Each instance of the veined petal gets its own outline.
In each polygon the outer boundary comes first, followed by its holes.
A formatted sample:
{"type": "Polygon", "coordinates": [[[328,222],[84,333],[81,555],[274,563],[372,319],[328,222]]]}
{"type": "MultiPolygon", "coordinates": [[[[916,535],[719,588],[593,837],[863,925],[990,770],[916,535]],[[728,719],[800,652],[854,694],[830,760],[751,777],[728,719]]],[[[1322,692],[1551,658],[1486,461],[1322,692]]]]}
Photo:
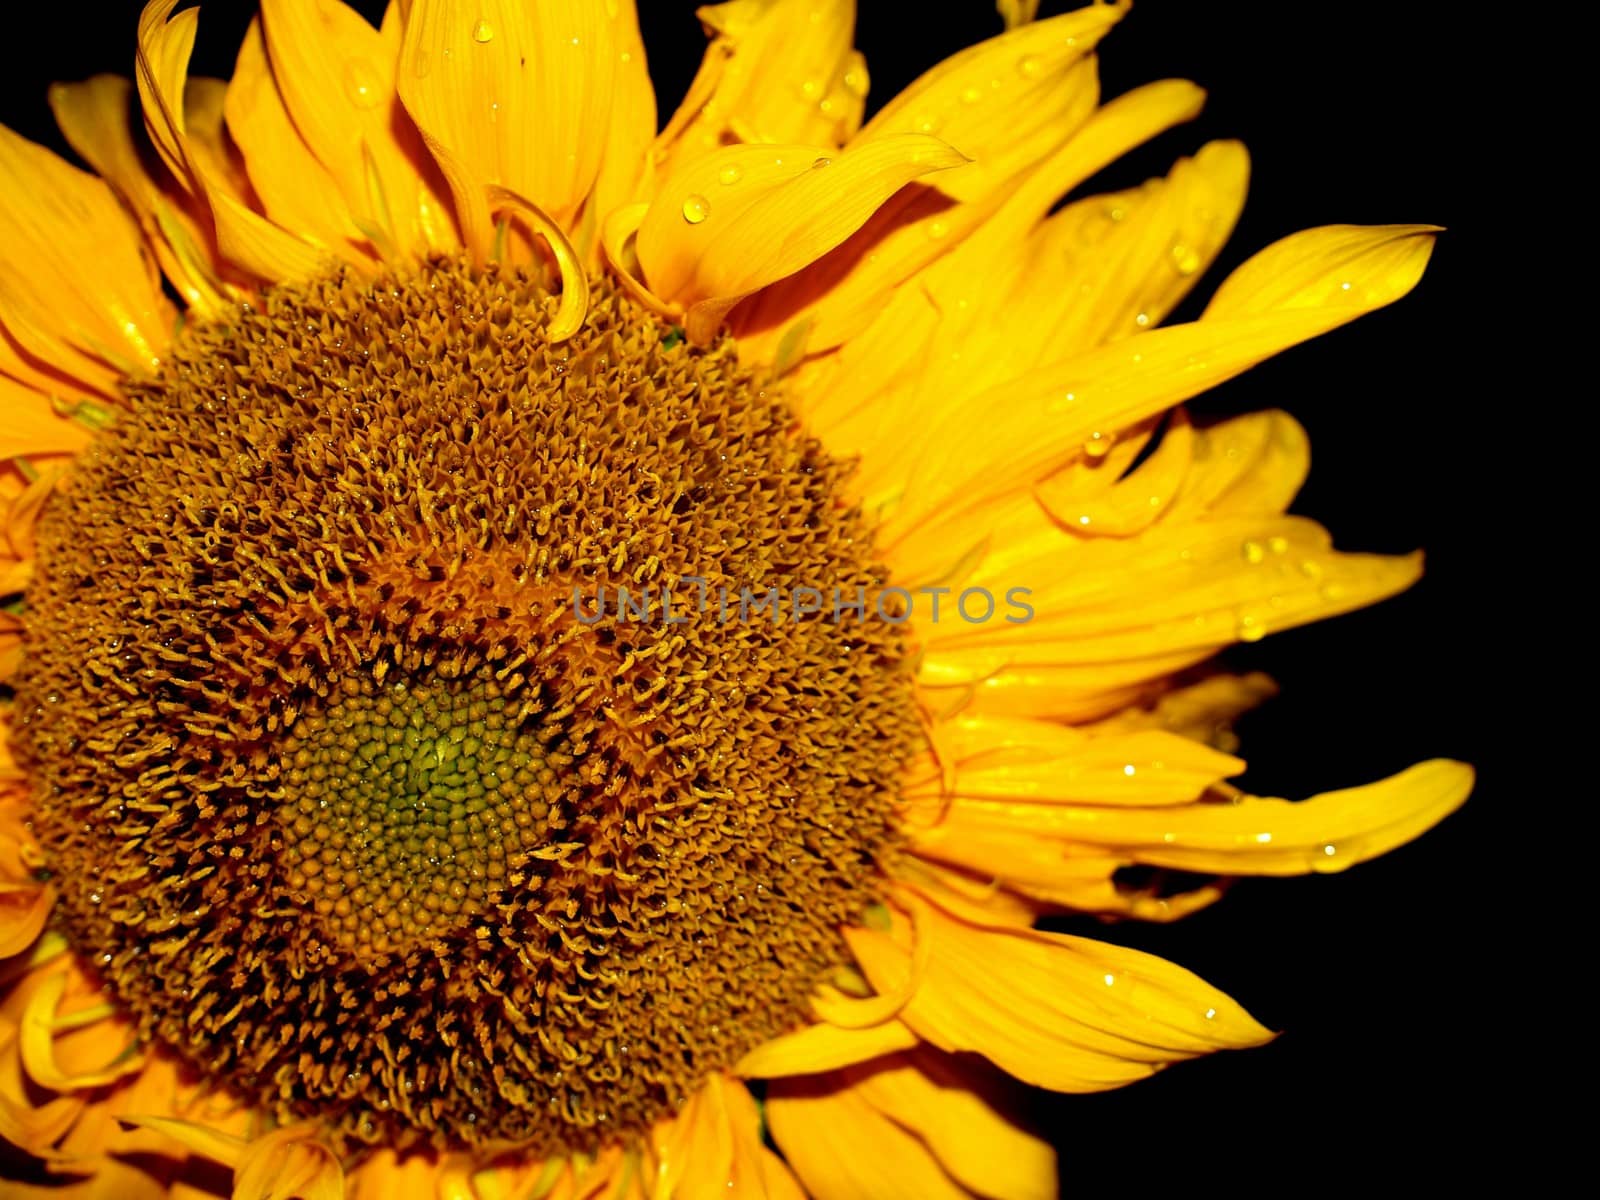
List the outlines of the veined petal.
{"type": "Polygon", "coordinates": [[[638,230],[637,253],[651,290],[690,309],[692,340],[707,342],[731,306],[749,293],[796,272],[842,242],[904,185],[923,176],[960,165],[967,160],[939,140],[919,133],[883,138],[831,158],[814,147],[786,145],[730,146],[682,166],[663,186],[638,230]]]}
{"type": "Polygon", "coordinates": [[[1179,408],[1149,455],[1138,462],[1150,442],[1148,436],[1118,437],[1109,452],[1099,458],[1078,459],[1036,485],[1034,494],[1039,504],[1068,532],[1087,537],[1128,537],[1142,532],[1169,512],[1184,485],[1194,458],[1194,437],[1187,415],[1179,408]]]}
{"type": "Polygon", "coordinates": [[[622,7],[562,0],[530,5],[510,0],[415,0],[406,15],[399,63],[398,92],[449,183],[467,246],[480,258],[488,254],[494,230],[483,189],[496,184],[524,196],[563,224],[569,224],[594,184],[607,143],[621,39],[628,36],[622,7]]]}
{"type": "Polygon", "coordinates": [[[401,68],[401,24],[392,9],[379,30],[339,0],[263,0],[261,15],[275,88],[305,145],[325,169],[343,201],[331,212],[388,242],[392,251],[420,253],[455,248],[456,238],[438,193],[440,184],[420,135],[401,104],[396,89],[396,71],[401,68]]]}
{"type": "Polygon", "coordinates": [[[176,314],[160,292],[155,265],[143,256],[140,232],[105,182],[68,164],[49,151],[0,126],[0,173],[8,183],[0,192],[0,234],[7,251],[0,263],[0,322],[27,353],[101,391],[113,390],[118,376],[153,371],[166,347],[176,314]],[[85,262],[96,264],[93,273],[82,269],[85,262]]]}
{"type": "Polygon", "coordinates": [[[225,97],[224,110],[227,127],[242,154],[253,189],[260,198],[268,218],[315,240],[346,257],[366,258],[349,243],[364,241],[362,233],[351,221],[338,184],[302,141],[273,77],[258,16],[246,32],[225,97]]]}
{"type": "Polygon", "coordinates": [[[810,1195],[820,1200],[969,1200],[969,1193],[952,1179],[922,1140],[871,1105],[858,1090],[832,1075],[773,1080],[767,1093],[766,1116],[771,1135],[810,1195]]]}
{"type": "Polygon", "coordinates": [[[1043,335],[1027,339],[1034,363],[1130,336],[1159,324],[1193,287],[1231,233],[1243,205],[1248,179],[1248,156],[1239,142],[1220,141],[1207,144],[1194,158],[1179,160],[1167,177],[1131,191],[1081,200],[1049,219],[1027,245],[1028,259],[1042,267],[1023,276],[1024,286],[1015,298],[1014,310],[1029,313],[1029,321],[1043,335]]]}
{"type": "Polygon", "coordinates": [[[1047,1142],[1022,1130],[989,1104],[971,1084],[975,1072],[963,1069],[949,1056],[926,1049],[844,1072],[844,1076],[872,1107],[921,1139],[943,1166],[960,1183],[976,1194],[1000,1200],[1052,1200],[1058,1194],[1055,1152],[1047,1142]]]}
{"type": "Polygon", "coordinates": [[[1213,513],[1280,512],[1286,510],[1304,482],[1310,466],[1310,440],[1295,418],[1280,410],[1267,410],[1231,418],[1195,432],[1190,466],[1170,515],[1172,521],[1203,512],[1213,513]]]}
{"type": "Polygon", "coordinates": [[[597,253],[606,220],[620,208],[634,202],[649,191],[653,168],[647,153],[656,131],[656,102],[633,0],[621,0],[616,27],[617,63],[607,141],[592,193],[585,204],[581,229],[576,230],[574,239],[591,263],[599,261],[597,253]]]}
{"type": "Polygon", "coordinates": [[[195,196],[209,204],[215,225],[218,253],[226,261],[250,275],[272,283],[311,277],[324,268],[328,255],[254,211],[231,190],[231,182],[210,155],[195,152],[188,137],[184,102],[188,67],[198,22],[198,9],[188,9],[173,16],[177,0],[150,0],[140,17],[136,78],[147,128],[169,169],[195,196]]]}
{"type": "Polygon", "coordinates": [[[229,301],[214,255],[210,232],[203,227],[203,202],[187,194],[160,165],[146,164],[134,137],[133,82],[120,76],[100,75],[79,83],[58,83],[51,86],[48,98],[60,129],[71,147],[115,189],[138,220],[162,270],[190,308],[204,316],[216,316],[226,308],[229,301]]]}
{"type": "Polygon", "coordinates": [[[907,480],[875,476],[869,459],[861,485],[868,497],[881,487],[905,499],[881,527],[884,549],[892,555],[898,542],[944,538],[940,527],[1023,481],[1031,485],[1053,467],[1077,454],[1095,434],[1113,434],[1216,385],[1280,351],[1400,298],[1417,282],[1431,250],[1434,230],[1419,225],[1369,228],[1337,227],[1293,236],[1240,267],[1245,284],[1224,287],[1200,322],[1165,328],[1068,358],[934,414],[907,452],[915,459],[907,480]],[[984,411],[987,423],[981,452],[974,449],[968,413],[984,411]],[[1275,264],[1282,265],[1269,287],[1255,285],[1275,264]]]}
{"type": "Polygon", "coordinates": [[[909,768],[905,789],[906,799],[942,801],[954,796],[1052,803],[1121,806],[1158,806],[1191,802],[1218,781],[1243,772],[1245,762],[1178,735],[1155,729],[1095,737],[1059,723],[1015,717],[977,715],[960,717],[932,728],[937,762],[909,768]]]}
{"type": "Polygon", "coordinates": [[[1001,828],[1116,855],[1125,862],[1228,875],[1284,875],[1339,871],[1382,854],[1418,836],[1463,804],[1475,779],[1467,765],[1443,759],[1424,762],[1376,783],[1327,793],[1299,802],[1246,796],[1159,809],[1100,809],[1011,805],[1004,802],[964,801],[950,807],[948,837],[955,843],[967,832],[1001,828]]]}
{"type": "Polygon", "coordinates": [[[659,1128],[654,1142],[656,1173],[648,1193],[657,1200],[669,1200],[673,1197],[725,1196],[735,1200],[799,1200],[801,1194],[786,1166],[761,1144],[761,1117],[751,1096],[741,1083],[713,1074],[677,1116],[659,1128]]]}
{"type": "Polygon", "coordinates": [[[854,0],[735,0],[697,10],[711,41],[686,97],[657,140],[654,156],[670,174],[697,157],[734,142],[817,145],[837,151],[859,128],[868,84],[864,60],[850,48],[856,12],[854,0]]]}
{"type": "MultiPolygon", "coordinates": [[[[1152,955],[1069,935],[1010,928],[977,928],[935,906],[929,908],[922,935],[933,941],[927,970],[901,1017],[925,1040],[949,1052],[978,1052],[1018,1079],[1054,1090],[1076,1092],[1106,1090],[1146,1076],[1170,1063],[1217,1050],[1259,1045],[1272,1037],[1236,1003],[1189,972],[1152,955]],[[1003,990],[989,985],[991,979],[1007,980],[1003,990]]],[[[845,933],[865,974],[880,992],[902,986],[910,970],[902,917],[896,916],[896,933],[851,929],[845,933]]]]}
{"type": "Polygon", "coordinates": [[[917,1036],[898,1020],[892,1019],[876,1025],[847,1029],[820,1022],[767,1042],[746,1054],[733,1068],[735,1074],[746,1077],[765,1078],[822,1072],[862,1062],[917,1045],[917,1036]]]}
{"type": "Polygon", "coordinates": [[[1260,671],[1245,675],[1218,673],[1203,676],[1191,682],[1176,681],[1138,704],[1123,709],[1113,716],[1088,728],[1092,732],[1122,732],[1153,728],[1166,730],[1212,746],[1224,752],[1231,752],[1238,744],[1230,726],[1233,720],[1275,696],[1278,689],[1271,677],[1260,671]]]}

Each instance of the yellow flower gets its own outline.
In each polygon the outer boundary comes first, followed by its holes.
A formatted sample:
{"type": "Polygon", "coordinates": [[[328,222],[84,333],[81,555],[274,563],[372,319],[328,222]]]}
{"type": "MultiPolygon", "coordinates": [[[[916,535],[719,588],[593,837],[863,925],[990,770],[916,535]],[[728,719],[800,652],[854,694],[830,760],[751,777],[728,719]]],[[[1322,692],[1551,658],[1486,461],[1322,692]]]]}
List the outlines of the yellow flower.
{"type": "Polygon", "coordinates": [[[1305,433],[1281,411],[1192,424],[1181,404],[1273,354],[1404,296],[1430,256],[1431,227],[1320,227],[1270,245],[1226,279],[1196,323],[1160,326],[1216,256],[1242,205],[1248,162],[1239,144],[1214,142],[1141,189],[1052,206],[1109,161],[1199,111],[1199,89],[1170,80],[1100,103],[1094,49],[1126,7],[1106,4],[1035,22],[1031,2],[1002,3],[1011,29],[933,69],[862,125],[867,79],[848,0],[737,0],[701,11],[712,44],[681,108],[659,129],[632,3],[398,0],[376,30],[336,0],[263,0],[229,82],[187,76],[199,13],[152,0],[139,23],[135,81],[103,76],[52,90],[56,118],[93,175],[0,128],[0,719],[0,1134],[38,1164],[7,1196],[371,1198],[1053,1196],[1051,1149],[1013,1121],[1000,1081],[1082,1093],[1126,1085],[1181,1060],[1270,1038],[1237,1003],[1174,964],[1036,925],[1059,912],[1170,921],[1218,897],[1132,884],[1129,867],[1222,877],[1341,870],[1417,836],[1465,800],[1470,768],[1443,760],[1297,803],[1242,794],[1226,724],[1273,689],[1207,664],[1226,646],[1372,603],[1413,583],[1421,561],[1337,552],[1319,525],[1284,513],[1308,468],[1305,433]]]}

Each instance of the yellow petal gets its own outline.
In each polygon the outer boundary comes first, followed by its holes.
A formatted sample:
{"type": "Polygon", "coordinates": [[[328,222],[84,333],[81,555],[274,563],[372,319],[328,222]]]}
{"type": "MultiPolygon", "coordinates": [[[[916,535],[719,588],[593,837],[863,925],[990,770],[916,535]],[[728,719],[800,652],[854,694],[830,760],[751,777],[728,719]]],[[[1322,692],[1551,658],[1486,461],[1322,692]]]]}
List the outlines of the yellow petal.
{"type": "MultiPolygon", "coordinates": [[[[1078,1092],[1105,1090],[1145,1077],[1169,1063],[1217,1050],[1258,1045],[1272,1036],[1233,1001],[1191,973],[1154,956],[1092,940],[1041,931],[976,927],[935,907],[929,911],[924,935],[933,942],[928,969],[902,1017],[923,1039],[949,1052],[978,1052],[1018,1079],[1054,1090],[1078,1092]]],[[[907,977],[910,957],[891,934],[849,929],[846,936],[865,974],[880,991],[898,986],[907,977]]]]}
{"type": "Polygon", "coordinates": [[[1127,862],[1230,875],[1284,875],[1339,871],[1384,853],[1416,837],[1459,807],[1470,792],[1474,777],[1471,767],[1449,760],[1429,760],[1376,783],[1327,793],[1299,802],[1242,796],[1221,803],[1207,802],[1156,810],[1050,809],[983,801],[962,802],[950,808],[950,837],[958,841],[964,830],[999,829],[1026,830],[1033,837],[1104,849],[1127,862]]]}
{"type": "Polygon", "coordinates": [[[732,1069],[736,1075],[755,1078],[768,1078],[833,1070],[914,1046],[917,1038],[901,1021],[891,1019],[880,1024],[859,1028],[844,1029],[822,1022],[766,1042],[746,1054],[732,1069]]]}
{"type": "Polygon", "coordinates": [[[606,146],[592,194],[584,206],[583,228],[575,232],[575,238],[589,262],[598,262],[595,251],[607,219],[619,209],[640,199],[650,186],[649,146],[656,133],[656,102],[633,0],[622,0],[616,25],[617,65],[606,146]]]}
{"type": "Polygon", "coordinates": [[[1092,732],[1123,732],[1151,728],[1163,729],[1230,753],[1239,744],[1230,727],[1233,720],[1275,696],[1278,689],[1273,680],[1263,672],[1240,676],[1224,673],[1211,674],[1190,682],[1174,683],[1090,728],[1092,732]]]}
{"type": "Polygon", "coordinates": [[[994,1108],[970,1084],[975,1071],[962,1069],[952,1057],[926,1049],[917,1053],[899,1055],[882,1063],[850,1070],[844,1074],[869,1105],[921,1139],[953,1178],[975,1193],[998,1200],[1052,1200],[1058,1194],[1056,1156],[1049,1143],[1022,1130],[994,1108]]]}
{"type": "Polygon", "coordinates": [[[1067,532],[1088,537],[1127,537],[1141,532],[1166,515],[1186,483],[1194,455],[1194,437],[1187,415],[1179,408],[1152,451],[1142,460],[1150,439],[1140,436],[1117,438],[1110,452],[1101,457],[1076,460],[1037,485],[1034,494],[1040,504],[1067,532]]]}
{"type": "Polygon", "coordinates": [[[401,104],[396,89],[396,73],[401,65],[401,25],[389,18],[376,30],[360,15],[338,0],[263,0],[261,14],[272,77],[285,108],[304,143],[326,171],[342,201],[330,213],[365,230],[374,230],[398,252],[411,253],[453,249],[456,241],[439,195],[442,186],[419,133],[401,104]]]}
{"type": "Polygon", "coordinates": [[[1057,723],[1018,717],[966,716],[935,726],[931,735],[937,748],[937,764],[910,768],[904,790],[907,799],[942,800],[954,796],[1067,804],[1123,806],[1156,806],[1191,802],[1218,781],[1244,771],[1243,761],[1167,731],[1149,730],[1093,736],[1057,723]]]}
{"type": "MultiPolygon", "coordinates": [[[[1226,282],[1200,322],[1158,330],[1065,359],[930,416],[920,436],[909,440],[907,453],[918,452],[908,478],[882,482],[907,499],[886,521],[879,535],[887,552],[910,533],[938,545],[942,527],[1022,481],[1032,482],[1079,452],[1095,434],[1113,434],[1222,382],[1278,352],[1400,298],[1418,281],[1431,250],[1434,230],[1420,225],[1367,228],[1335,227],[1296,235],[1263,252],[1234,274],[1246,283],[1226,282]],[[986,413],[982,451],[976,452],[970,432],[970,412],[986,413]],[[1271,284],[1264,284],[1260,260],[1276,273],[1271,284]]],[[[870,496],[875,484],[870,460],[861,487],[870,496]]]]}
{"type": "Polygon", "coordinates": [[[147,164],[133,136],[132,81],[118,76],[100,75],[79,83],[56,83],[49,89],[50,104],[63,135],[76,152],[115,189],[138,220],[162,270],[190,308],[205,316],[219,315],[229,303],[212,257],[209,234],[203,227],[203,204],[183,192],[159,164],[147,164]]]}
{"type": "Polygon", "coordinates": [[[350,258],[365,257],[348,244],[365,240],[360,230],[353,224],[337,182],[305,145],[288,111],[270,69],[259,17],[247,29],[226,94],[224,108],[227,126],[243,157],[253,187],[269,219],[350,258]]]}
{"type": "Polygon", "coordinates": [[[40,1086],[59,1091],[71,1091],[104,1085],[141,1069],[144,1064],[144,1055],[127,1045],[119,1052],[114,1051],[105,1065],[92,1069],[68,1073],[58,1063],[54,1041],[66,1018],[59,1016],[57,1010],[63,998],[68,980],[67,973],[57,971],[43,978],[28,1003],[21,1020],[19,1037],[22,1060],[30,1078],[40,1086]]]}
{"type": "Polygon", "coordinates": [[[41,932],[53,906],[55,894],[53,888],[42,886],[29,887],[0,882],[0,959],[6,959],[23,952],[35,942],[41,932]]]}
{"type": "Polygon", "coordinates": [[[243,272],[269,282],[303,279],[319,274],[328,264],[328,254],[281,228],[253,210],[232,189],[233,185],[214,155],[206,153],[203,143],[189,139],[185,106],[188,64],[198,24],[198,9],[187,9],[172,16],[177,0],[150,0],[140,17],[136,77],[147,129],[170,170],[194,195],[209,204],[214,222],[219,256],[243,272]]]}
{"type": "Polygon", "coordinates": [[[45,149],[0,126],[0,174],[8,183],[0,192],[0,235],[7,249],[0,266],[0,322],[28,353],[101,391],[123,374],[153,371],[166,347],[176,313],[161,294],[154,264],[143,256],[140,232],[104,181],[69,165],[45,149]]]}
{"type": "Polygon", "coordinates": [[[248,1143],[240,1152],[235,1168],[234,1200],[345,1200],[344,1176],[337,1155],[319,1140],[314,1127],[302,1125],[277,1129],[248,1143]]]}
{"type": "Polygon", "coordinates": [[[621,7],[556,0],[536,5],[498,0],[415,0],[406,16],[398,72],[398,92],[449,183],[467,244],[479,258],[488,254],[494,231],[481,189],[496,184],[517,192],[563,223],[569,222],[593,187],[606,146],[625,15],[621,7]]]}
{"type": "Polygon", "coordinates": [[[86,445],[91,435],[88,427],[58,415],[49,399],[39,392],[0,376],[0,411],[4,422],[0,437],[0,460],[57,453],[75,453],[86,445]]]}
{"type": "Polygon", "coordinates": [[[1310,466],[1310,445],[1304,429],[1288,414],[1276,409],[1232,418],[1195,432],[1190,465],[1170,517],[1175,520],[1202,513],[1282,512],[1287,509],[1303,483],[1310,466]]]}
{"type": "Polygon", "coordinates": [[[773,145],[728,147],[695,160],[678,169],[664,185],[645,216],[637,236],[637,254],[651,290],[690,309],[690,337],[706,342],[730,307],[744,296],[791,274],[841,243],[902,186],[923,176],[960,165],[965,159],[939,140],[919,133],[890,136],[832,157],[815,146],[773,145]]]}
{"type": "Polygon", "coordinates": [[[838,150],[857,132],[868,86],[864,60],[850,48],[855,12],[854,0],[735,0],[697,10],[711,41],[685,99],[656,142],[655,156],[669,174],[694,158],[731,143],[798,143],[838,150]]]}
{"type": "Polygon", "coordinates": [[[822,1200],[968,1200],[969,1193],[950,1177],[921,1140],[868,1103],[859,1090],[831,1075],[775,1080],[769,1086],[765,1112],[771,1135],[810,1195],[822,1200]]]}
{"type": "Polygon", "coordinates": [[[1167,177],[1131,191],[1087,198],[1051,217],[1027,245],[1028,258],[1039,267],[1026,275],[1015,303],[1046,336],[1035,339],[1030,363],[1127,337],[1158,325],[1192,288],[1232,232],[1244,202],[1249,172],[1248,157],[1240,142],[1219,141],[1207,144],[1194,158],[1179,160],[1167,177]]]}
{"type": "Polygon", "coordinates": [[[1024,24],[1035,19],[1039,5],[1039,0],[997,0],[996,8],[1002,17],[1008,29],[1024,24]]]}
{"type": "Polygon", "coordinates": [[[1125,10],[1117,6],[1092,6],[996,37],[967,49],[933,68],[887,105],[851,144],[851,149],[903,133],[934,134],[972,160],[933,179],[927,187],[906,189],[836,250],[789,281],[752,301],[736,319],[739,330],[759,358],[766,350],[766,340],[748,335],[764,328],[770,333],[804,318],[815,320],[807,345],[812,354],[835,346],[866,326],[896,287],[957,245],[1007,200],[1019,178],[1048,160],[1091,117],[1099,93],[1092,50],[1125,10]]]}
{"type": "Polygon", "coordinates": [[[789,1200],[800,1195],[786,1167],[761,1144],[760,1117],[752,1097],[741,1083],[713,1074],[676,1117],[657,1129],[653,1144],[656,1170],[649,1194],[656,1200],[670,1200],[674,1197],[725,1196],[733,1200],[789,1200]]]}

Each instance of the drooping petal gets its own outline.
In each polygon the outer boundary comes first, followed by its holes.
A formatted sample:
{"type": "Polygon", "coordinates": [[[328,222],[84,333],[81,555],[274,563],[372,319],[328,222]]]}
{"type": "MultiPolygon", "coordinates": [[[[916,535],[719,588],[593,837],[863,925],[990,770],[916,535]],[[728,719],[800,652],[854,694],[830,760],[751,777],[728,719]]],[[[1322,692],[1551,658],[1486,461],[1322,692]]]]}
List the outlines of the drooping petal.
{"type": "Polygon", "coordinates": [[[185,100],[189,61],[198,23],[198,9],[188,9],[173,15],[177,0],[150,0],[140,17],[136,80],[147,128],[168,168],[196,199],[209,205],[214,224],[218,254],[237,269],[269,283],[309,278],[325,268],[329,255],[267,219],[237,196],[220,164],[200,146],[190,146],[185,100]]]}
{"type": "Polygon", "coordinates": [[[1046,365],[1008,384],[930,414],[908,460],[890,466],[900,478],[876,478],[870,459],[860,487],[869,496],[881,489],[903,500],[887,519],[880,536],[890,552],[900,541],[948,539],[944,527],[1007,490],[1029,485],[1080,451],[1094,435],[1114,434],[1218,384],[1278,352],[1400,298],[1418,281],[1431,251],[1434,229],[1421,226],[1356,227],[1338,226],[1302,233],[1270,247],[1239,269],[1243,284],[1225,283],[1200,322],[1164,328],[1046,365]],[[982,446],[972,444],[970,413],[986,413],[982,446]],[[1271,287],[1254,283],[1271,276],[1271,287]]]}
{"type": "Polygon", "coordinates": [[[59,127],[68,143],[118,194],[135,215],[163,271],[189,308],[206,317],[218,315],[228,304],[219,266],[215,263],[210,234],[203,226],[204,204],[183,191],[160,163],[147,163],[134,137],[133,82],[121,76],[99,75],[81,82],[53,84],[48,97],[59,127]]]}
{"type": "Polygon", "coordinates": [[[756,290],[794,273],[841,243],[904,185],[931,173],[958,166],[967,160],[938,139],[920,134],[902,134],[879,139],[832,157],[815,146],[773,145],[727,147],[681,166],[663,185],[637,231],[637,255],[651,290],[689,310],[688,331],[692,341],[707,342],[733,304],[756,290]]]}
{"type": "Polygon", "coordinates": [[[352,221],[338,182],[309,150],[296,128],[269,65],[259,17],[247,29],[226,94],[224,108],[227,127],[242,154],[253,189],[260,198],[266,215],[278,224],[293,229],[346,257],[366,257],[355,245],[366,238],[352,221]]]}
{"type": "Polygon", "coordinates": [[[0,126],[0,173],[8,183],[0,192],[0,236],[7,250],[0,262],[0,320],[9,336],[28,354],[103,394],[114,396],[119,377],[154,370],[166,348],[176,314],[160,292],[154,264],[143,255],[141,232],[105,182],[64,162],[51,152],[0,126]]]}
{"type": "Polygon", "coordinates": [[[1443,759],[1426,761],[1379,782],[1322,794],[1300,802],[1243,796],[1156,809],[1053,808],[996,801],[961,800],[950,806],[942,837],[957,845],[965,834],[989,829],[1028,833],[1030,837],[1112,855],[1124,862],[1227,875],[1289,875],[1341,871],[1406,843],[1450,814],[1465,801],[1475,778],[1470,766],[1443,759]]]}
{"type": "Polygon", "coordinates": [[[1057,1194],[1056,1154],[1048,1142],[1021,1129],[993,1106],[974,1086],[976,1073],[949,1056],[926,1048],[842,1073],[872,1107],[921,1139],[951,1176],[973,1193],[998,1200],[1052,1200],[1057,1194]]]}
{"type": "MultiPolygon", "coordinates": [[[[1089,939],[1029,929],[979,927],[930,905],[920,935],[932,940],[926,972],[901,1017],[925,1040],[949,1052],[977,1052],[1017,1079],[1054,1090],[1078,1092],[1105,1090],[1148,1076],[1167,1064],[1218,1050],[1260,1045],[1272,1036],[1232,1000],[1191,973],[1154,956],[1089,939]]],[[[851,929],[846,934],[859,964],[876,989],[887,992],[904,985],[911,961],[901,916],[893,933],[851,929]]]]}
{"type": "Polygon", "coordinates": [[[867,89],[865,63],[850,47],[855,19],[855,0],[735,0],[697,10],[711,41],[686,97],[657,140],[654,155],[665,172],[672,173],[692,159],[733,143],[806,144],[837,151],[859,128],[867,89]]]}
{"type": "Polygon", "coordinates": [[[859,1091],[828,1075],[776,1080],[769,1087],[765,1114],[772,1136],[809,1194],[819,1200],[968,1200],[969,1193],[952,1179],[922,1140],[868,1103],[859,1091]]]}
{"type": "Polygon", "coordinates": [[[732,1069],[737,1076],[765,1078],[821,1072],[859,1063],[914,1046],[917,1041],[916,1035],[899,1020],[891,1020],[861,1028],[840,1028],[823,1021],[767,1042],[746,1054],[732,1069]]]}

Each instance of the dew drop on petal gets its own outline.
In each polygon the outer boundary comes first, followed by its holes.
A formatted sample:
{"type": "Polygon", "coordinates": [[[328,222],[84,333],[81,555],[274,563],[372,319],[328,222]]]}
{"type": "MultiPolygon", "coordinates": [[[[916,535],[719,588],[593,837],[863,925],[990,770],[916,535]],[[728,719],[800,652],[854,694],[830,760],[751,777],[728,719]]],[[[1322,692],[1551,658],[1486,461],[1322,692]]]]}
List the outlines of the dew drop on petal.
{"type": "Polygon", "coordinates": [[[718,177],[719,182],[724,185],[732,185],[738,182],[742,177],[742,171],[740,167],[731,164],[720,169],[718,177]]]}
{"type": "Polygon", "coordinates": [[[1242,556],[1247,563],[1258,564],[1263,561],[1266,555],[1265,547],[1259,542],[1252,540],[1248,540],[1242,543],[1241,550],[1242,556]]]}
{"type": "Polygon", "coordinates": [[[822,156],[815,159],[812,164],[812,169],[820,169],[828,167],[832,163],[832,159],[825,156],[822,156]]]}
{"type": "Polygon", "coordinates": [[[489,43],[495,37],[495,31],[493,25],[485,19],[479,18],[474,25],[472,31],[473,40],[481,44],[489,43]]]}
{"type": "Polygon", "coordinates": [[[1101,459],[1108,455],[1115,440],[1115,435],[1096,431],[1083,444],[1083,454],[1092,459],[1101,459]]]}
{"type": "Polygon", "coordinates": [[[703,195],[696,193],[690,195],[683,201],[682,214],[685,221],[690,224],[698,224],[706,220],[709,215],[710,209],[709,203],[703,195]]]}
{"type": "Polygon", "coordinates": [[[1243,642],[1251,643],[1261,640],[1265,635],[1267,631],[1265,626],[1258,616],[1247,614],[1242,614],[1238,616],[1235,633],[1238,639],[1243,642]]]}
{"type": "Polygon", "coordinates": [[[353,59],[346,64],[344,74],[347,94],[351,102],[361,109],[371,109],[378,104],[382,96],[377,74],[371,66],[363,60],[353,59]]]}
{"type": "Polygon", "coordinates": [[[1021,59],[1017,65],[1019,73],[1026,78],[1037,78],[1043,71],[1043,62],[1037,55],[1030,55],[1021,59]]]}
{"type": "Polygon", "coordinates": [[[1171,248],[1170,252],[1175,270],[1182,276],[1194,275],[1199,269],[1201,264],[1200,256],[1197,251],[1183,243],[1176,243],[1171,248]]]}

